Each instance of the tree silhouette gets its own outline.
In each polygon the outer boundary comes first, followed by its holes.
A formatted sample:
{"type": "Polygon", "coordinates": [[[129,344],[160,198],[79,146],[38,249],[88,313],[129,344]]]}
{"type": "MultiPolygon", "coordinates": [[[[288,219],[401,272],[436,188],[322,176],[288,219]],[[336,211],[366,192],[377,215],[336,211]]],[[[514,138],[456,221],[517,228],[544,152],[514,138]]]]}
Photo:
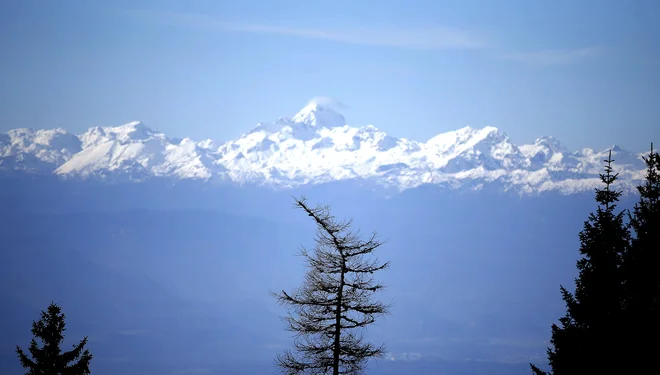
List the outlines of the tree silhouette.
{"type": "Polygon", "coordinates": [[[46,312],[41,311],[41,319],[33,323],[32,333],[34,337],[31,341],[29,348],[32,359],[27,356],[19,346],[15,348],[22,366],[27,369],[26,375],[77,375],[90,374],[89,366],[92,356],[88,350],[84,348],[87,342],[87,337],[83,338],[71,351],[62,352],[60,346],[64,338],[65,325],[65,315],[61,312],[61,308],[52,301],[46,312]],[[40,349],[35,338],[41,339],[43,345],[40,349]]]}
{"type": "Polygon", "coordinates": [[[653,151],[653,144],[648,157],[643,158],[647,166],[647,171],[644,183],[637,188],[640,196],[639,202],[635,205],[634,210],[630,218],[630,225],[634,235],[631,242],[631,246],[626,256],[623,268],[626,279],[625,287],[626,291],[626,319],[629,335],[626,355],[631,364],[641,364],[645,361],[650,361],[657,355],[660,345],[655,339],[641,340],[643,336],[657,338],[660,332],[660,258],[660,155],[653,151]]]}
{"type": "Polygon", "coordinates": [[[376,239],[376,232],[366,241],[359,239],[359,232],[351,230],[351,221],[338,221],[331,215],[329,206],[318,206],[313,208],[307,205],[305,198],[295,199],[295,206],[308,214],[318,225],[314,248],[311,252],[303,248],[300,253],[305,259],[308,269],[302,286],[290,294],[284,291],[275,295],[279,303],[286,306],[289,311],[287,318],[288,330],[295,332],[294,350],[277,355],[276,363],[285,374],[361,374],[369,358],[378,357],[384,355],[384,348],[365,341],[361,333],[361,329],[374,322],[376,317],[388,313],[388,305],[372,300],[373,294],[385,287],[373,280],[372,273],[388,268],[389,262],[381,263],[370,254],[383,243],[376,239]]]}
{"type": "MultiPolygon", "coordinates": [[[[559,319],[561,326],[553,323],[551,343],[553,347],[547,350],[548,359],[554,375],[617,372],[618,366],[623,363],[617,360],[621,354],[622,339],[625,331],[622,324],[623,312],[622,306],[624,301],[621,262],[629,246],[630,234],[623,220],[624,212],[615,213],[616,204],[622,192],[611,189],[612,185],[617,179],[618,174],[613,174],[611,150],[605,168],[605,173],[600,175],[605,188],[596,190],[597,212],[590,214],[579,237],[581,258],[577,263],[579,275],[575,282],[575,292],[571,293],[561,285],[561,293],[566,305],[566,315],[559,319]]],[[[540,375],[546,373],[530,363],[534,373],[540,375]]]]}

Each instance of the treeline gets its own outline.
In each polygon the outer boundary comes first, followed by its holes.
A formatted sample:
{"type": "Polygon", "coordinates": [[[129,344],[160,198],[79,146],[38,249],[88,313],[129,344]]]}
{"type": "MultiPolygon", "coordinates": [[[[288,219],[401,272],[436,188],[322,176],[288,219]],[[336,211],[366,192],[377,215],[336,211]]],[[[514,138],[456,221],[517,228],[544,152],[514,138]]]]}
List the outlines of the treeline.
{"type": "MultiPolygon", "coordinates": [[[[604,187],[596,189],[597,210],[589,216],[579,236],[581,258],[577,263],[578,274],[573,291],[561,286],[560,290],[566,305],[566,314],[552,325],[551,347],[547,351],[549,366],[554,375],[579,374],[657,372],[656,356],[660,346],[660,156],[652,149],[644,160],[647,167],[644,182],[638,187],[639,199],[632,212],[617,209],[617,202],[623,192],[614,189],[618,174],[613,172],[611,151],[601,178],[604,187]]],[[[372,253],[383,244],[375,233],[365,239],[352,226],[352,222],[336,220],[328,206],[309,206],[304,198],[295,199],[295,205],[313,220],[317,227],[314,248],[300,251],[308,270],[301,286],[292,292],[273,293],[279,303],[287,306],[286,328],[295,334],[293,349],[277,356],[276,363],[284,374],[363,374],[368,359],[381,357],[385,352],[384,346],[371,343],[361,335],[361,330],[389,311],[389,304],[378,301],[373,295],[385,287],[373,278],[373,273],[389,268],[389,262],[379,262],[372,253]]],[[[69,351],[63,353],[60,348],[65,329],[64,315],[59,306],[52,302],[39,321],[33,322],[33,336],[29,349],[32,359],[19,347],[15,348],[22,366],[29,371],[25,374],[81,375],[90,373],[89,366],[93,357],[86,348],[86,337],[69,351]],[[35,339],[42,341],[41,348],[35,339]]],[[[547,374],[536,366],[529,364],[536,375],[547,374]]]]}

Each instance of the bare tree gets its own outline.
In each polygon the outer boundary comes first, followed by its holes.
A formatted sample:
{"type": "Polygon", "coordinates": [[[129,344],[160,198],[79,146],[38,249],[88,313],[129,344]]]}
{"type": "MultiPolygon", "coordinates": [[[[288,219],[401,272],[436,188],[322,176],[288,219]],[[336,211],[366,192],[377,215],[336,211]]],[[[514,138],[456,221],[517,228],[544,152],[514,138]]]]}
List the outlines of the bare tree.
{"type": "Polygon", "coordinates": [[[389,268],[389,262],[381,263],[370,254],[384,242],[379,241],[375,232],[365,241],[360,239],[359,231],[351,230],[351,221],[338,221],[331,215],[329,206],[310,207],[304,197],[295,200],[295,206],[308,214],[318,224],[313,251],[302,248],[300,253],[304,258],[308,269],[302,286],[290,294],[283,292],[275,294],[279,303],[287,307],[288,313],[286,320],[289,331],[295,332],[294,349],[278,355],[276,361],[285,374],[345,374],[356,375],[362,373],[369,359],[381,357],[384,353],[384,346],[375,346],[363,338],[362,329],[375,321],[376,317],[387,314],[390,306],[371,299],[374,294],[385,286],[373,280],[372,273],[389,268]]]}

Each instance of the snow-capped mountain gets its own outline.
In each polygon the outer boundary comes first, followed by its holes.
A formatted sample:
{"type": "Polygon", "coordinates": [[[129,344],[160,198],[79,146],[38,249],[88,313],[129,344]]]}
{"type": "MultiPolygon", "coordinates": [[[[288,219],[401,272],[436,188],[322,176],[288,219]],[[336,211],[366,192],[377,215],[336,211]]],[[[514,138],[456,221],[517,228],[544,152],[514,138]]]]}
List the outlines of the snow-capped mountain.
{"type": "Polygon", "coordinates": [[[198,144],[187,138],[176,140],[168,138],[165,134],[154,131],[139,122],[132,122],[118,127],[94,127],[78,137],[82,145],[82,149],[55,169],[54,173],[64,176],[81,177],[101,177],[115,180],[120,179],[142,180],[151,176],[170,176],[178,178],[208,179],[219,172],[224,171],[221,165],[214,165],[215,159],[211,158],[207,143],[198,144]]]}
{"type": "Polygon", "coordinates": [[[82,150],[82,144],[79,138],[63,129],[57,129],[48,130],[14,129],[0,135],[0,168],[4,170],[19,170],[39,173],[50,172],[82,150]]]}
{"type": "MultiPolygon", "coordinates": [[[[392,137],[371,125],[360,127],[348,126],[343,116],[328,106],[313,101],[293,116],[268,123],[261,123],[235,140],[221,144],[209,139],[197,143],[189,138],[175,139],[153,130],[138,121],[115,127],[95,127],[78,136],[61,129],[47,130],[15,129],[0,135],[0,170],[39,173],[53,173],[64,178],[100,179],[114,182],[143,180],[153,177],[248,183],[282,188],[350,179],[361,179],[401,190],[425,184],[438,184],[452,188],[478,188],[493,182],[503,189],[532,194],[548,191],[558,191],[566,194],[593,189],[599,185],[598,175],[609,150],[585,149],[571,153],[554,137],[540,137],[534,144],[517,146],[511,142],[505,133],[494,127],[478,129],[467,127],[438,135],[424,142],[392,137]]],[[[614,168],[620,175],[620,187],[630,191],[643,177],[645,167],[639,154],[612,147],[614,168]]]]}

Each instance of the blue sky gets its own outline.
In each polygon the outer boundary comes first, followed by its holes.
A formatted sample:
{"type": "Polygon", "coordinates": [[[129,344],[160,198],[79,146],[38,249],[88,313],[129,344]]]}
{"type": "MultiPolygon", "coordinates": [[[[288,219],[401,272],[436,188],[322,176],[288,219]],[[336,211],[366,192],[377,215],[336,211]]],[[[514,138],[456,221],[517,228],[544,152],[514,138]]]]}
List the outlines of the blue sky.
{"type": "Polygon", "coordinates": [[[571,148],[592,147],[603,148],[615,143],[630,149],[645,150],[651,140],[660,141],[660,1],[530,1],[526,0],[398,1],[353,0],[317,1],[122,1],[39,1],[25,0],[0,3],[0,131],[16,127],[63,127],[77,133],[95,125],[117,125],[137,119],[172,136],[226,140],[235,138],[259,122],[292,115],[315,96],[331,97],[346,105],[342,111],[351,125],[372,124],[394,136],[425,140],[438,133],[466,126],[497,126],[518,143],[532,142],[539,135],[554,135],[571,148]]]}

